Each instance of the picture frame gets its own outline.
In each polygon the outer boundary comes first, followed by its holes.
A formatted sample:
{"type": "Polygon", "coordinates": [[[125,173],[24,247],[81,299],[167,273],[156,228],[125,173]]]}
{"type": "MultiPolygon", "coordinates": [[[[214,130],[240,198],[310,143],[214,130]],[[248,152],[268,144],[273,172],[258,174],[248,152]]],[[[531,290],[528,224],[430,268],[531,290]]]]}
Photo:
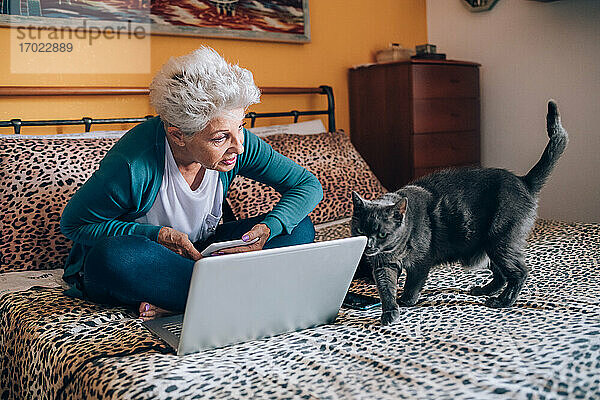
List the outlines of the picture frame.
{"type": "Polygon", "coordinates": [[[103,1],[97,0],[63,0],[58,8],[55,2],[47,2],[51,6],[45,7],[43,0],[0,0],[0,25],[15,27],[50,27],[54,29],[65,27],[86,29],[122,29],[128,32],[136,31],[154,35],[170,35],[300,43],[310,43],[310,24],[308,0],[196,0],[192,2],[179,0],[142,0],[125,2],[114,0],[103,1]]]}

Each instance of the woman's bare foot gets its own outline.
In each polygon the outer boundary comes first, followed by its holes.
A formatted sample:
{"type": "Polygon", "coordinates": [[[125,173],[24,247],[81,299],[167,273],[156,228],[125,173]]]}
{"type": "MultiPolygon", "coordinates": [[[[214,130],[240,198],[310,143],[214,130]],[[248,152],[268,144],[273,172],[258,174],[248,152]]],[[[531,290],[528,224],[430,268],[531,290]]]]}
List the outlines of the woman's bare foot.
{"type": "Polygon", "coordinates": [[[173,315],[174,313],[167,310],[162,309],[149,303],[145,302],[141,302],[139,308],[139,318],[145,321],[151,320],[155,318],[164,316],[173,315]]]}

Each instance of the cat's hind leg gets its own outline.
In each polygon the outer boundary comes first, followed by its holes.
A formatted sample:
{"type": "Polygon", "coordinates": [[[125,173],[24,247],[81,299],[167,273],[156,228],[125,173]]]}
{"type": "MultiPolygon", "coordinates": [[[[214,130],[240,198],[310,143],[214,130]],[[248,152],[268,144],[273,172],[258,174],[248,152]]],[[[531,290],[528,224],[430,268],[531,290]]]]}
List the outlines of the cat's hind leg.
{"type": "Polygon", "coordinates": [[[504,286],[506,282],[506,279],[497,265],[491,261],[485,252],[477,257],[473,257],[468,264],[470,267],[488,267],[492,272],[492,280],[483,286],[475,286],[470,289],[469,294],[475,296],[488,295],[492,295],[500,291],[504,286]]]}
{"type": "MultiPolygon", "coordinates": [[[[526,204],[521,204],[521,209],[513,208],[510,215],[501,212],[497,215],[490,231],[494,233],[489,239],[489,247],[485,249],[493,265],[495,265],[506,280],[506,285],[503,291],[496,297],[487,298],[486,305],[495,308],[510,307],[515,303],[528,275],[528,269],[525,263],[525,256],[526,240],[535,220],[535,203],[530,202],[526,204]]],[[[513,207],[517,202],[526,203],[524,198],[513,202],[513,207]]],[[[505,207],[504,211],[509,210],[505,207]]]]}
{"type": "Polygon", "coordinates": [[[482,286],[475,286],[470,289],[469,294],[474,296],[493,295],[500,291],[504,286],[506,282],[506,279],[499,269],[494,267],[490,266],[493,276],[491,281],[486,284],[482,286]]]}
{"type": "Polygon", "coordinates": [[[515,303],[528,275],[528,270],[526,266],[522,255],[511,257],[494,257],[490,254],[491,261],[499,268],[499,272],[506,278],[506,286],[500,295],[496,297],[490,297],[486,302],[487,307],[497,308],[510,307],[515,303]]]}
{"type": "Polygon", "coordinates": [[[426,267],[414,268],[415,267],[407,269],[407,274],[402,295],[397,301],[400,306],[406,307],[415,305],[419,299],[420,293],[427,279],[430,268],[426,267]]]}

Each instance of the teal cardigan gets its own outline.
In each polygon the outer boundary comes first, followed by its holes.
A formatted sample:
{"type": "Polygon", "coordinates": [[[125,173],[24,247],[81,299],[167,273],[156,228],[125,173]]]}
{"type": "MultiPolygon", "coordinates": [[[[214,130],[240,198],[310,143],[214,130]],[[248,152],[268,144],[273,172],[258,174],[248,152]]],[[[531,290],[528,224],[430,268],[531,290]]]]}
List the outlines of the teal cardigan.
{"type": "MultiPolygon", "coordinates": [[[[160,188],[164,172],[165,136],[164,125],[159,117],[154,117],[128,131],[109,151],[100,163],[99,168],[73,196],[63,211],[60,223],[62,233],[74,243],[65,265],[63,279],[73,286],[66,293],[75,297],[82,297],[80,277],[86,255],[94,244],[103,237],[122,235],[142,235],[156,241],[161,227],[133,222],[147,213],[153,204],[160,188]]],[[[289,159],[273,150],[268,144],[244,128],[244,152],[239,156],[233,170],[219,173],[223,188],[223,200],[225,200],[230,184],[238,174],[271,186],[283,195],[281,199],[265,217],[262,222],[270,228],[270,239],[284,232],[289,234],[299,222],[307,216],[321,200],[323,195],[322,186],[315,176],[289,159]]]]}

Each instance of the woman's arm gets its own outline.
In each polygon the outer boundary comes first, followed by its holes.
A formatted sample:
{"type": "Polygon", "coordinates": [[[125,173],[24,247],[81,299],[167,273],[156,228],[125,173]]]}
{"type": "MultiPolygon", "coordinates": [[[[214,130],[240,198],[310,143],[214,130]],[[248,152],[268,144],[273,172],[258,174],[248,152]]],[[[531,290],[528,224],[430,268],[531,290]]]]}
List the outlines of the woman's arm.
{"type": "MultiPolygon", "coordinates": [[[[139,179],[134,183],[132,177],[133,176],[130,165],[125,159],[116,154],[107,157],[101,162],[99,168],[90,178],[73,196],[63,211],[60,223],[60,227],[63,234],[74,242],[89,246],[93,245],[98,239],[108,236],[127,235],[137,234],[145,236],[156,241],[161,227],[124,221],[119,219],[127,214],[134,213],[142,207],[140,196],[133,193],[133,184],[140,184],[139,179]]],[[[137,188],[139,192],[143,192],[143,188],[137,188]]]]}
{"type": "Polygon", "coordinates": [[[272,149],[272,147],[250,132],[245,131],[245,152],[243,161],[239,171],[240,174],[268,185],[282,194],[281,199],[266,216],[262,223],[268,226],[271,232],[270,238],[274,237],[283,232],[290,233],[300,221],[304,219],[316,206],[323,199],[323,192],[321,184],[315,176],[304,168],[272,149]]]}

